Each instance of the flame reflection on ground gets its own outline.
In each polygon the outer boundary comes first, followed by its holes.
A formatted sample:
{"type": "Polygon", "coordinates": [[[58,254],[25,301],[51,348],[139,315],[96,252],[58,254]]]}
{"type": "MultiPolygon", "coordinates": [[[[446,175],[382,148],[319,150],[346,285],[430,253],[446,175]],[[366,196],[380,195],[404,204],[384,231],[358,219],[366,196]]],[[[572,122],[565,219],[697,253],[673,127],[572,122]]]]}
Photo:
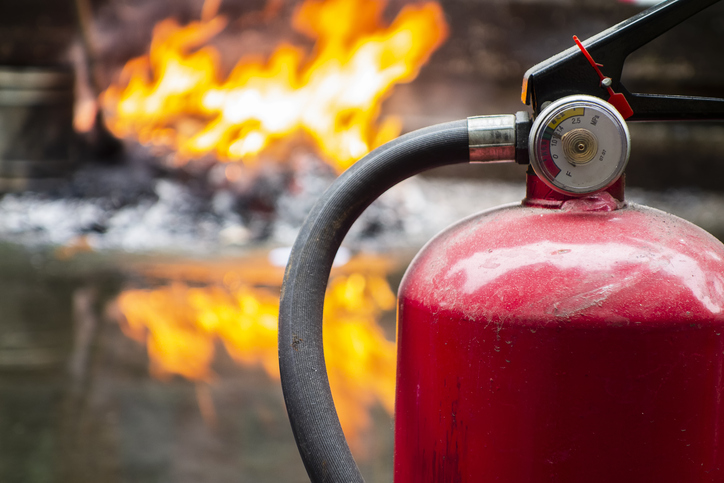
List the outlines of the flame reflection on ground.
{"type": "Polygon", "coordinates": [[[219,2],[207,0],[201,20],[182,25],[173,19],[163,20],[155,26],[149,54],[133,59],[126,64],[118,81],[102,94],[101,101],[109,129],[117,136],[136,139],[143,144],[167,148],[174,152],[178,163],[208,155],[223,161],[240,160],[250,164],[256,155],[271,146],[285,145],[296,134],[313,141],[321,156],[341,171],[370,150],[396,137],[401,131],[401,122],[392,116],[379,121],[381,105],[395,84],[413,80],[422,66],[447,35],[447,27],[441,7],[435,1],[405,6],[389,26],[383,19],[386,0],[305,0],[296,10],[292,22],[294,29],[316,41],[312,53],[291,44],[281,44],[269,58],[242,57],[226,78],[220,79],[220,52],[208,43],[226,27],[228,19],[214,14],[219,2]]]}
{"type": "MultiPolygon", "coordinates": [[[[127,336],[147,346],[151,373],[161,380],[177,375],[199,383],[199,405],[206,420],[213,424],[215,418],[210,396],[203,383],[213,384],[216,379],[212,367],[218,341],[238,364],[250,367],[261,367],[270,378],[279,379],[277,344],[278,299],[281,271],[257,261],[246,269],[242,267],[205,266],[192,264],[151,268],[147,273],[176,281],[151,289],[127,289],[120,294],[118,301],[122,315],[121,328],[127,336]]],[[[379,402],[391,416],[394,404],[396,345],[387,338],[378,321],[383,312],[394,309],[395,298],[385,277],[390,264],[378,258],[358,257],[345,266],[334,270],[328,289],[324,312],[325,357],[332,391],[342,426],[353,448],[359,451],[359,437],[370,424],[370,409],[379,402]]]]}

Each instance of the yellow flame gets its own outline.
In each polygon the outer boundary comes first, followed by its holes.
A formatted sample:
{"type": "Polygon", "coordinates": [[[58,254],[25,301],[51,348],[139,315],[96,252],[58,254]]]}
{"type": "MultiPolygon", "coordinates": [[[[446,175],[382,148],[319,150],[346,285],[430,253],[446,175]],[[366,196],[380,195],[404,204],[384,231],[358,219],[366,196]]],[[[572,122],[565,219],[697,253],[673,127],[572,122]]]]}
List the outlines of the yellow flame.
{"type": "Polygon", "coordinates": [[[317,41],[311,55],[292,45],[280,45],[267,61],[254,57],[242,58],[224,81],[219,79],[219,52],[206,44],[227,26],[225,18],[208,14],[218,8],[218,1],[204,10],[203,19],[183,26],[168,18],[155,26],[149,54],[128,62],[118,82],[107,89],[101,97],[109,129],[119,137],[134,137],[144,144],[167,147],[175,151],[180,162],[210,154],[223,161],[242,160],[249,162],[262,151],[298,132],[306,133],[323,156],[339,170],[344,169],[371,149],[397,136],[401,129],[401,121],[391,116],[378,123],[382,103],[394,85],[414,79],[422,66],[448,34],[441,6],[433,2],[405,6],[389,27],[381,19],[386,0],[307,0],[295,11],[293,27],[317,41]]]}
{"type": "MultiPolygon", "coordinates": [[[[216,341],[220,340],[233,359],[241,365],[261,367],[272,378],[279,379],[277,343],[278,292],[268,288],[259,288],[245,280],[250,275],[227,271],[222,282],[203,287],[194,287],[180,281],[153,290],[126,290],[118,297],[119,306],[124,316],[120,326],[126,335],[147,345],[151,374],[163,380],[177,375],[199,382],[213,382],[214,375],[210,367],[213,361],[216,341]]],[[[353,447],[358,445],[359,434],[370,425],[369,408],[378,402],[392,415],[394,404],[396,352],[395,343],[389,340],[377,322],[382,312],[394,309],[395,299],[384,276],[372,262],[366,271],[337,275],[330,281],[324,311],[325,356],[331,388],[342,426],[353,447]]]]}

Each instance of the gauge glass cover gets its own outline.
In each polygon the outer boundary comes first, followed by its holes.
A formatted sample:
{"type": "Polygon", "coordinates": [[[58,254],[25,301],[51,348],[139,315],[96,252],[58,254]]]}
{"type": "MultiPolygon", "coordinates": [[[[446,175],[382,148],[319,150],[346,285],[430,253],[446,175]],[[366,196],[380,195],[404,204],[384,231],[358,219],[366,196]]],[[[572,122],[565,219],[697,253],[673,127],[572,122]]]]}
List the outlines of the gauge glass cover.
{"type": "Polygon", "coordinates": [[[583,195],[602,190],[613,184],[624,171],[630,155],[630,135],[625,121],[615,108],[601,99],[592,96],[579,95],[563,98],[551,104],[540,114],[532,126],[529,147],[531,164],[539,177],[551,188],[562,193],[572,195],[583,195]]]}

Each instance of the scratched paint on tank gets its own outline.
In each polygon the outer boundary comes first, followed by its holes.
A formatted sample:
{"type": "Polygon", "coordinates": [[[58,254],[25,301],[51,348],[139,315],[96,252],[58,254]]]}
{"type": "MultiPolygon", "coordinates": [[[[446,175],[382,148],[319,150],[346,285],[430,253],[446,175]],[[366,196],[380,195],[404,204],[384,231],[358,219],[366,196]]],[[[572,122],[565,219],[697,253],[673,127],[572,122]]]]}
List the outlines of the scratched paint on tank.
{"type": "Polygon", "coordinates": [[[600,201],[565,203],[557,210],[516,206],[493,210],[460,222],[429,243],[413,262],[400,288],[395,468],[395,482],[541,481],[546,482],[712,482],[724,479],[724,410],[722,371],[724,360],[724,245],[692,224],[659,211],[634,205],[619,209],[603,209],[600,201]]]}

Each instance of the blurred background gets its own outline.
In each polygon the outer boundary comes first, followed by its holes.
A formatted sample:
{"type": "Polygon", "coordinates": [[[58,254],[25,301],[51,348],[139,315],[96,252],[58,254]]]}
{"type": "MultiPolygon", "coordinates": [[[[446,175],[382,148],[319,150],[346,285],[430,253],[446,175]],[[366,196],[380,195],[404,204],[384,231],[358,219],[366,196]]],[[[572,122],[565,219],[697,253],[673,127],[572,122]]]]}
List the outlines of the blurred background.
{"type": "MultiPolygon", "coordinates": [[[[288,249],[313,202],[339,173],[371,149],[409,130],[473,115],[513,113],[528,108],[520,102],[521,80],[526,69],[571,46],[573,34],[584,39],[655,4],[612,0],[446,0],[442,2],[385,0],[27,0],[4,3],[0,20],[0,419],[0,482],[307,482],[291,433],[278,381],[276,334],[278,296],[288,249]]],[[[354,225],[338,257],[329,286],[325,314],[325,338],[330,378],[342,425],[365,476],[371,481],[391,480],[395,358],[395,292],[407,264],[429,237],[465,215],[523,198],[525,167],[513,165],[447,167],[408,180],[384,195],[354,225]]],[[[632,123],[632,155],[627,174],[627,199],[673,212],[724,238],[724,126],[720,123],[632,123]]],[[[629,57],[622,80],[631,92],[724,97],[721,41],[724,30],[724,2],[702,12],[629,57]]]]}

